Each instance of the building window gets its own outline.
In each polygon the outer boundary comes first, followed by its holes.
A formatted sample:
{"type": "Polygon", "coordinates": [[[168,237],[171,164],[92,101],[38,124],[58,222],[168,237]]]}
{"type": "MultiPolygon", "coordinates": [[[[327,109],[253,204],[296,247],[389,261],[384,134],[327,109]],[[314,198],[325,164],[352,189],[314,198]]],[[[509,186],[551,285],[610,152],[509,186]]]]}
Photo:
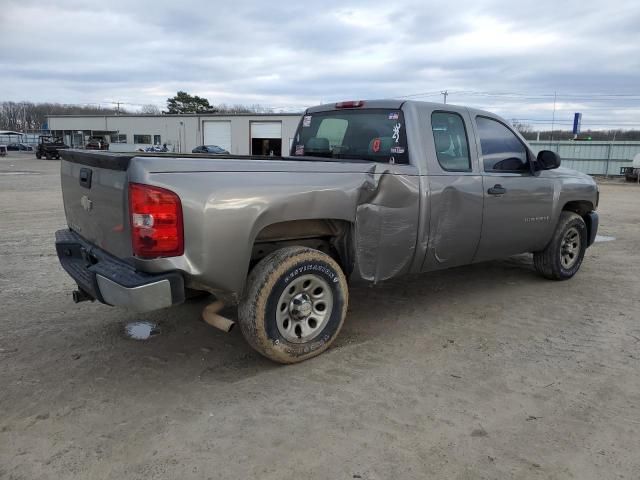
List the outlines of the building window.
{"type": "Polygon", "coordinates": [[[110,139],[112,144],[113,143],[127,143],[127,135],[125,134],[111,134],[110,139]]]}
{"type": "Polygon", "coordinates": [[[154,135],[154,145],[160,145],[161,143],[161,135],[154,135]]]}
{"type": "Polygon", "coordinates": [[[134,134],[134,144],[151,144],[151,135],[146,135],[134,134]]]}

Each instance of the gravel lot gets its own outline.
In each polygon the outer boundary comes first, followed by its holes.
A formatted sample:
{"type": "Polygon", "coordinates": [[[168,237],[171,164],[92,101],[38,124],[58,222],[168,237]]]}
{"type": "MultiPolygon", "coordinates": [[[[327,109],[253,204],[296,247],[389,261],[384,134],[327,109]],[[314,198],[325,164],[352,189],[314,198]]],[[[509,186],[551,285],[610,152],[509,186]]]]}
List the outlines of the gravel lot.
{"type": "Polygon", "coordinates": [[[53,232],[64,226],[57,161],[38,161],[30,154],[13,154],[0,160],[0,478],[15,479],[202,479],[403,479],[552,478],[591,479],[640,479],[640,187],[611,181],[601,185],[601,233],[616,240],[598,243],[588,251],[581,272],[569,282],[550,282],[535,275],[529,255],[396,281],[377,287],[352,290],[348,320],[334,347],[314,360],[283,368],[250,351],[237,329],[227,335],[204,324],[199,318],[206,299],[165,311],[139,315],[93,303],[73,304],[70,293],[75,286],[59,266],[53,247],[53,232]],[[126,323],[138,320],[157,322],[161,333],[144,342],[124,336],[126,323]]]}

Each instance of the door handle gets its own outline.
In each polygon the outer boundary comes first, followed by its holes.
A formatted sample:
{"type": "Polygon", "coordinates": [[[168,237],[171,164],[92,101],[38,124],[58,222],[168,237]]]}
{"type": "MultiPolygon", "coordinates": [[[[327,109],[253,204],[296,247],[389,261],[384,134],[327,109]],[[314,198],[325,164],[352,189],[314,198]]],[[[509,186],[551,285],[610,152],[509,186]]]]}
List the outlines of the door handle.
{"type": "Polygon", "coordinates": [[[488,189],[488,194],[493,195],[500,195],[505,194],[507,190],[499,184],[497,184],[492,187],[488,189]]]}
{"type": "Polygon", "coordinates": [[[92,170],[88,168],[81,168],[79,176],[79,182],[81,186],[89,189],[91,188],[92,174],[92,170]]]}

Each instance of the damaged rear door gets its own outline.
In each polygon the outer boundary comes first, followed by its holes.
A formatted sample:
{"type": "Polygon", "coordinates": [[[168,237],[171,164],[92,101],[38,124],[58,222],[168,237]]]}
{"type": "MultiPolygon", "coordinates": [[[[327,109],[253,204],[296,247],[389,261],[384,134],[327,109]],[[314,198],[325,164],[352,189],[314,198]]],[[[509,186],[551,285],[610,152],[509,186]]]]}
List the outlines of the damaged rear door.
{"type": "Polygon", "coordinates": [[[478,164],[475,142],[469,140],[469,135],[473,135],[467,110],[459,107],[447,107],[447,109],[433,111],[427,117],[431,127],[425,125],[424,130],[427,152],[427,177],[422,181],[429,193],[428,198],[430,214],[428,231],[425,236],[427,241],[427,252],[423,266],[424,271],[447,268],[471,263],[479,244],[483,218],[483,186],[478,164]]]}

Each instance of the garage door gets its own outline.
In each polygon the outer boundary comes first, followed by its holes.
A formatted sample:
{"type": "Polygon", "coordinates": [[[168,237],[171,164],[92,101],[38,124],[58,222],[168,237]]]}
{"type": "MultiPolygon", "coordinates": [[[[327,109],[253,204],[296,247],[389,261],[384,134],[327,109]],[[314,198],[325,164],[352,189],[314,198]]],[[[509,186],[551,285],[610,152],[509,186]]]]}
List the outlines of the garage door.
{"type": "Polygon", "coordinates": [[[216,145],[221,147],[230,152],[231,152],[231,121],[203,121],[204,145],[216,145]]]}
{"type": "Polygon", "coordinates": [[[251,138],[272,139],[281,139],[281,122],[251,122],[251,138]]]}

